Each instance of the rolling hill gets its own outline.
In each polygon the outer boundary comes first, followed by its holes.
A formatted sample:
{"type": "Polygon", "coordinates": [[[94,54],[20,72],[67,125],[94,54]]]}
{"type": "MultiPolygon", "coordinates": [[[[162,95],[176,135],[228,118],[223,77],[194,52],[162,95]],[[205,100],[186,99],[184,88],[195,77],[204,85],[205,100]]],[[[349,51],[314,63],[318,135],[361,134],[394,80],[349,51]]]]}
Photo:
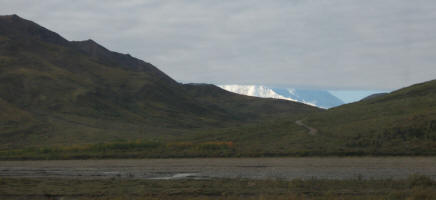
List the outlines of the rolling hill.
{"type": "Polygon", "coordinates": [[[408,87],[395,91],[389,94],[377,95],[354,103],[341,106],[331,109],[327,112],[311,114],[306,120],[309,125],[318,129],[321,134],[329,144],[329,148],[338,153],[356,154],[393,155],[432,155],[436,154],[436,80],[433,80],[408,87]]]}

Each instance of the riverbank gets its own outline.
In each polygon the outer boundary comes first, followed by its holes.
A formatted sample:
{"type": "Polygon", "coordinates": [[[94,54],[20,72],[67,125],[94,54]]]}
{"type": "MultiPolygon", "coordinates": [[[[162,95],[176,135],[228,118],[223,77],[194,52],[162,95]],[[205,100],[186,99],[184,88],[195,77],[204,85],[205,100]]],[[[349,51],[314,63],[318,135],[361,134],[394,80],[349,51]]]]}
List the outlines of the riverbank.
{"type": "Polygon", "coordinates": [[[336,199],[419,199],[434,199],[436,195],[436,182],[424,176],[411,176],[407,179],[399,180],[386,179],[382,180],[367,180],[359,179],[341,180],[311,179],[307,180],[295,179],[291,181],[279,180],[222,179],[204,180],[143,180],[127,178],[93,179],[85,180],[81,179],[43,178],[14,178],[0,177],[0,199],[75,199],[200,199],[299,199],[315,199],[319,200],[336,199]]]}

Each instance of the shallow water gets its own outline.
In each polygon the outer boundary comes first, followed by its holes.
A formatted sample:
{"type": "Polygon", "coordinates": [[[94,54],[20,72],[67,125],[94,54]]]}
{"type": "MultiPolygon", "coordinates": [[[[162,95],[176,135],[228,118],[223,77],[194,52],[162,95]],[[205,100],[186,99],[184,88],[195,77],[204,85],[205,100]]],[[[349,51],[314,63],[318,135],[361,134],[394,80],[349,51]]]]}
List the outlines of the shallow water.
{"type": "Polygon", "coordinates": [[[298,178],[307,179],[311,178],[344,179],[356,178],[373,179],[403,179],[413,174],[419,174],[428,176],[436,180],[436,157],[361,157],[357,158],[241,158],[185,159],[134,159],[112,160],[76,160],[54,161],[0,161],[0,177],[41,177],[64,178],[126,178],[149,179],[163,179],[167,180],[176,179],[243,178],[254,179],[284,179],[288,180],[298,178]]]}

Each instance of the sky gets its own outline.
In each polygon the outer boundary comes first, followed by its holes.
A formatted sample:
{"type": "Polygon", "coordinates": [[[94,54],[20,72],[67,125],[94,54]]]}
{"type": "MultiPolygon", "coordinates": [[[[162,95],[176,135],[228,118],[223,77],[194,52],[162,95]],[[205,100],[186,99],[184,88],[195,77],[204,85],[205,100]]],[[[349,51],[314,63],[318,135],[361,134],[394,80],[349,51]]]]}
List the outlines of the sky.
{"type": "Polygon", "coordinates": [[[314,89],[339,90],[388,91],[436,78],[436,0],[270,0],[247,0],[227,1],[205,0],[107,0],[103,1],[91,0],[46,0],[42,1],[20,0],[0,0],[0,14],[17,14],[22,17],[33,21],[60,34],[69,40],[81,40],[92,39],[111,50],[129,54],[153,64],[176,80],[185,83],[189,82],[223,84],[251,84],[314,89]]]}
{"type": "Polygon", "coordinates": [[[373,94],[384,93],[388,93],[391,91],[383,90],[333,90],[328,92],[337,97],[343,101],[345,103],[350,103],[358,101],[373,94]]]}

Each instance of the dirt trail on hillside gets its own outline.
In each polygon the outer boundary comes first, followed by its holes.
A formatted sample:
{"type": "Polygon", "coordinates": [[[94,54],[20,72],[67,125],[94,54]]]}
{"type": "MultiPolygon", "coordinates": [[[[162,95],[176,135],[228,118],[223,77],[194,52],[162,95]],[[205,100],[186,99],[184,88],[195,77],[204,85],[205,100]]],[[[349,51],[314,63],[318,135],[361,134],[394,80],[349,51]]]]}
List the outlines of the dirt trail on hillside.
{"type": "Polygon", "coordinates": [[[312,127],[308,126],[302,122],[304,121],[302,120],[297,120],[295,123],[300,126],[302,126],[307,129],[308,129],[309,132],[307,133],[310,135],[316,135],[318,132],[318,130],[312,127]]]}

